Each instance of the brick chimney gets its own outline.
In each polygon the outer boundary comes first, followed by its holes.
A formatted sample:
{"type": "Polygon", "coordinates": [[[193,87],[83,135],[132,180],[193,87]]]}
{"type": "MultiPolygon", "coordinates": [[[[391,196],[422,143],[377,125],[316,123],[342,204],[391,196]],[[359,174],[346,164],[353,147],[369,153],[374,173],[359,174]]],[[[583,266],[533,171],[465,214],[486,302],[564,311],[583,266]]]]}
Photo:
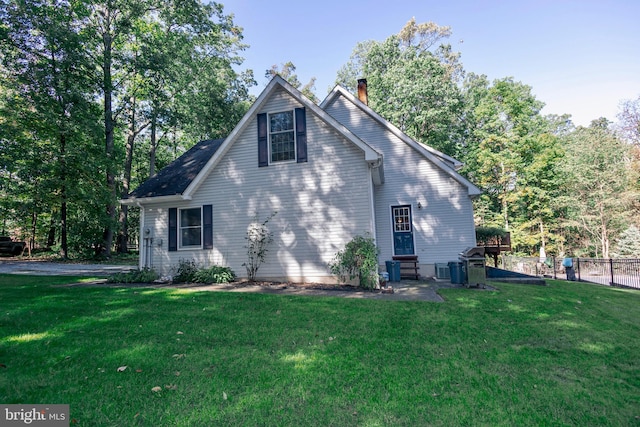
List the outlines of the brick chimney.
{"type": "Polygon", "coordinates": [[[358,83],[357,87],[358,95],[359,100],[365,104],[366,105],[368,105],[368,97],[367,84],[367,80],[363,78],[364,79],[358,79],[357,83],[358,83]]]}

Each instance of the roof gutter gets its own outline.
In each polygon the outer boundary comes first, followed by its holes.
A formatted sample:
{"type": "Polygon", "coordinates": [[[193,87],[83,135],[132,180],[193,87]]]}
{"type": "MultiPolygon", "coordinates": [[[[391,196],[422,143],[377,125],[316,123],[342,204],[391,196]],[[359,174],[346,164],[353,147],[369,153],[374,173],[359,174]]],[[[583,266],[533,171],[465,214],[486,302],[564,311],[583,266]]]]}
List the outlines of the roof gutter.
{"type": "Polygon", "coordinates": [[[155,203],[172,202],[177,202],[182,201],[191,200],[191,196],[187,196],[179,194],[177,195],[173,195],[153,197],[146,197],[138,198],[134,197],[120,200],[120,204],[124,205],[133,206],[141,206],[147,204],[155,203]]]}

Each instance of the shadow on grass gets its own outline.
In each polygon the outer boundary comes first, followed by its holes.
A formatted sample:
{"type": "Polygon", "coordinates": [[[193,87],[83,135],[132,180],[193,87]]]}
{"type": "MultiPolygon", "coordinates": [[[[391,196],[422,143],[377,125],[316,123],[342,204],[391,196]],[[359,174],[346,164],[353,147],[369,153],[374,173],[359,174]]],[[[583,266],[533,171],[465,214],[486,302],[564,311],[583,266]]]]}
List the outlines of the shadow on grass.
{"type": "Polygon", "coordinates": [[[446,304],[271,295],[136,288],[52,287],[48,278],[23,278],[24,282],[7,285],[0,276],[1,319],[0,328],[0,401],[7,403],[70,403],[72,417],[80,424],[103,425],[289,425],[432,424],[451,425],[480,424],[539,425],[553,420],[561,424],[617,425],[634,423],[640,386],[637,357],[640,297],[635,293],[556,282],[545,288],[500,284],[501,292],[475,292],[464,289],[442,289],[446,304]]]}

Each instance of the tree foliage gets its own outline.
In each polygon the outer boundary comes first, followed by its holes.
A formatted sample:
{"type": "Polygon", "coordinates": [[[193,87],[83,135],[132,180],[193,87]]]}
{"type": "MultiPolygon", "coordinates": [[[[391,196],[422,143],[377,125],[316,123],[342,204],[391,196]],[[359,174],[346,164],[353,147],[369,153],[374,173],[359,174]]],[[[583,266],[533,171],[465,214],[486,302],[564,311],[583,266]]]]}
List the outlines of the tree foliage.
{"type": "Polygon", "coordinates": [[[558,205],[565,208],[568,215],[563,223],[573,231],[573,246],[581,248],[584,253],[595,256],[610,257],[614,237],[623,231],[629,223],[633,201],[637,199],[637,193],[631,188],[630,156],[629,145],[621,141],[610,128],[610,123],[605,119],[593,120],[589,128],[579,127],[566,141],[567,152],[559,169],[563,176],[563,195],[558,197],[558,205]]]}
{"type": "Polygon", "coordinates": [[[623,101],[618,117],[620,121],[619,125],[621,136],[631,143],[639,147],[640,147],[640,95],[634,100],[627,100],[623,101]]]}
{"type": "Polygon", "coordinates": [[[570,128],[567,117],[543,117],[539,114],[543,105],[532,93],[532,88],[511,78],[504,78],[489,82],[485,76],[469,74],[464,83],[465,105],[464,119],[465,135],[462,154],[465,165],[464,171],[471,180],[481,186],[485,193],[477,202],[476,214],[480,225],[502,226],[512,231],[512,245],[522,252],[534,253],[551,242],[552,252],[562,244],[562,236],[557,233],[556,214],[549,205],[556,196],[560,185],[556,168],[564,152],[561,147],[566,128],[570,128]]]}
{"type": "MultiPolygon", "coordinates": [[[[92,156],[97,130],[95,118],[97,110],[92,99],[95,87],[91,78],[91,59],[84,47],[86,40],[77,22],[86,18],[85,11],[77,3],[42,0],[17,0],[3,4],[3,15],[7,37],[2,44],[4,87],[3,112],[7,125],[1,137],[7,145],[16,148],[9,153],[11,165],[4,172],[14,176],[16,187],[9,193],[15,197],[27,197],[20,204],[13,206],[14,224],[24,234],[30,234],[30,248],[34,247],[41,220],[45,219],[49,227],[59,227],[61,254],[67,258],[69,247],[68,235],[69,227],[68,220],[77,216],[77,210],[83,185],[94,184],[93,171],[103,169],[104,163],[92,156]]],[[[98,200],[102,195],[97,191],[94,195],[98,200]]],[[[74,243],[79,236],[74,233],[74,243]]],[[[93,216],[101,217],[96,211],[93,216]]]]}
{"type": "MultiPolygon", "coordinates": [[[[491,81],[486,76],[464,72],[458,55],[444,42],[452,33],[451,29],[431,22],[419,24],[412,18],[400,32],[382,41],[365,41],[357,44],[348,63],[338,71],[337,81],[355,94],[358,78],[367,78],[370,107],[415,139],[460,159],[465,165],[461,172],[482,189],[484,193],[474,201],[476,225],[480,227],[496,227],[510,230],[513,249],[523,254],[537,254],[542,247],[547,253],[560,255],[567,251],[582,252],[586,254],[609,254],[610,243],[639,212],[640,202],[637,195],[640,184],[640,150],[631,150],[617,139],[607,123],[601,123],[593,129],[575,128],[569,115],[544,116],[540,113],[545,104],[535,97],[533,88],[509,76],[491,81]],[[605,163],[593,157],[597,152],[605,156],[610,151],[614,152],[605,163]],[[608,188],[598,192],[591,185],[605,181],[608,188]],[[612,203],[618,199],[617,206],[608,206],[606,194],[612,203]],[[602,214],[595,220],[599,202],[602,214]]],[[[620,134],[629,142],[638,144],[638,101],[627,101],[622,105],[620,134]]]]}
{"type": "MultiPolygon", "coordinates": [[[[2,200],[3,231],[23,237],[29,235],[32,248],[59,245],[65,257],[68,251],[110,253],[118,219],[117,199],[200,139],[227,135],[248,108],[248,87],[254,84],[251,72],[236,72],[234,68],[242,63],[242,31],[224,11],[222,5],[194,0],[1,0],[0,74],[1,146],[0,196],[2,200]]],[[[122,243],[126,244],[127,216],[120,214],[122,243]]]]}
{"type": "Polygon", "coordinates": [[[613,256],[627,258],[640,258],[640,230],[636,225],[632,225],[622,232],[616,242],[616,249],[613,256]]]}
{"type": "Polygon", "coordinates": [[[456,154],[459,137],[458,119],[462,109],[462,99],[458,83],[462,74],[462,68],[458,61],[459,54],[451,52],[451,46],[440,42],[451,34],[450,29],[431,22],[419,24],[412,18],[399,33],[391,36],[382,42],[369,41],[358,44],[354,50],[350,60],[338,73],[337,82],[355,92],[358,77],[367,77],[369,105],[378,113],[415,139],[449,154],[456,154]]]}
{"type": "Polygon", "coordinates": [[[294,87],[302,92],[309,99],[316,103],[319,101],[314,92],[316,78],[312,77],[309,82],[303,85],[299,80],[297,74],[295,74],[296,66],[290,61],[285,63],[280,67],[274,64],[271,68],[265,71],[265,77],[270,80],[276,75],[279,75],[294,87]]]}

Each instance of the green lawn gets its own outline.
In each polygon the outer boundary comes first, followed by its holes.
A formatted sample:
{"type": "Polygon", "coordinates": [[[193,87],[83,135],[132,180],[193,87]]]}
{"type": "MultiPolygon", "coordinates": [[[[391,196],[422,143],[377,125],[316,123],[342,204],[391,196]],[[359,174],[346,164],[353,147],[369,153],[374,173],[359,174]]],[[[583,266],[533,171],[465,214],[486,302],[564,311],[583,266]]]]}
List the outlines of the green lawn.
{"type": "Polygon", "coordinates": [[[71,282],[74,278],[32,277],[0,275],[0,403],[69,403],[73,426],[229,426],[233,425],[308,426],[488,425],[493,426],[555,425],[596,426],[640,425],[640,292],[558,281],[547,287],[499,284],[497,292],[463,289],[441,290],[445,303],[409,302],[253,294],[178,291],[169,289],[54,287],[55,283],[71,282]]]}

